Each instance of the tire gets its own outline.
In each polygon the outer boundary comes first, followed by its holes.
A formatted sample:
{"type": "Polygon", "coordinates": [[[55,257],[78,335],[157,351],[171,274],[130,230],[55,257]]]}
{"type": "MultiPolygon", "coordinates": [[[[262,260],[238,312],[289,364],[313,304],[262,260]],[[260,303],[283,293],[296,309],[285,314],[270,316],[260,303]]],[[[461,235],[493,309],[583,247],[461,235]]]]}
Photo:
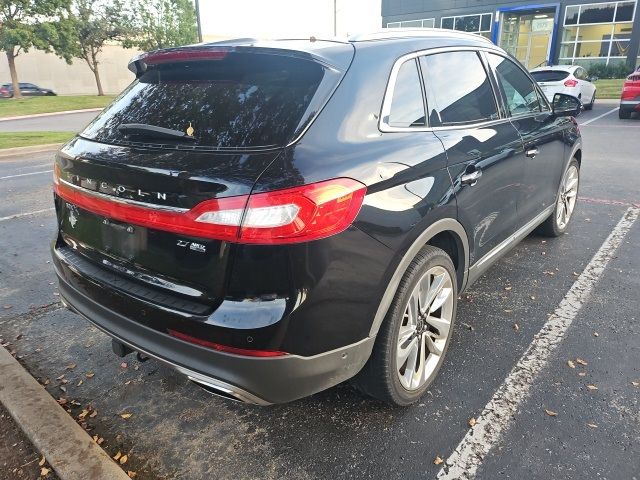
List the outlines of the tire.
{"type": "Polygon", "coordinates": [[[565,233],[575,210],[579,190],[580,176],[580,166],[577,159],[573,158],[563,173],[557,195],[554,209],[550,216],[538,227],[538,232],[546,236],[553,237],[557,237],[565,233]],[[571,197],[568,195],[569,191],[569,184],[567,176],[572,174],[568,172],[575,172],[575,189],[571,189],[571,197]],[[568,217],[563,218],[562,212],[568,212],[568,217]]]}
{"type": "Polygon", "coordinates": [[[620,109],[619,110],[619,119],[630,119],[631,117],[631,112],[620,109]]]}
{"type": "Polygon", "coordinates": [[[585,106],[585,110],[593,110],[594,105],[596,98],[596,92],[594,92],[591,101],[588,105],[585,106]]]}
{"type": "Polygon", "coordinates": [[[388,403],[400,406],[407,406],[417,401],[425,392],[436,376],[448,349],[455,320],[457,301],[457,288],[455,268],[449,256],[441,249],[431,246],[425,246],[412,261],[403,277],[385,318],[382,323],[371,355],[367,363],[352,382],[363,393],[388,403]],[[415,299],[415,291],[427,292],[426,298],[436,291],[439,284],[442,292],[435,296],[428,311],[431,322],[419,320],[415,332],[409,335],[411,321],[408,312],[410,300],[415,299]],[[402,355],[399,344],[401,328],[406,339],[404,352],[409,351],[411,345],[416,345],[417,350],[413,369],[408,368],[413,357],[410,352],[402,365],[398,365],[398,354],[402,355]],[[433,328],[434,318],[444,323],[445,316],[450,319],[448,326],[441,329],[433,328]],[[430,352],[424,361],[420,362],[421,352],[430,352]],[[427,288],[421,290],[417,284],[426,285],[426,278],[429,282],[427,288]],[[415,380],[415,389],[404,384],[415,380]],[[421,346],[428,345],[431,341],[430,347],[421,351],[421,346]],[[433,310],[440,301],[444,302],[442,306],[433,310]],[[439,355],[430,353],[435,350],[441,351],[439,355]],[[443,336],[446,327],[445,338],[432,339],[443,336]],[[432,338],[429,342],[425,337],[432,338]],[[438,283],[441,277],[443,283],[438,283]]]}

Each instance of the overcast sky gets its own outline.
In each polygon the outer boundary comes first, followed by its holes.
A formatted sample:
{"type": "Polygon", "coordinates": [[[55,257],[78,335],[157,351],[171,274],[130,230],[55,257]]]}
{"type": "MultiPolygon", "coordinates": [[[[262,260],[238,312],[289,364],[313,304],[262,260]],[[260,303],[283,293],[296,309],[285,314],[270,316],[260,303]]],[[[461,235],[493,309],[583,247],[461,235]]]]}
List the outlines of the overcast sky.
{"type": "MultiPolygon", "coordinates": [[[[333,36],[333,12],[334,0],[200,0],[200,7],[203,33],[203,37],[257,37],[261,38],[298,37],[308,37],[312,35],[319,37],[333,36]]],[[[338,36],[381,29],[381,13],[380,0],[337,0],[338,36]]]]}

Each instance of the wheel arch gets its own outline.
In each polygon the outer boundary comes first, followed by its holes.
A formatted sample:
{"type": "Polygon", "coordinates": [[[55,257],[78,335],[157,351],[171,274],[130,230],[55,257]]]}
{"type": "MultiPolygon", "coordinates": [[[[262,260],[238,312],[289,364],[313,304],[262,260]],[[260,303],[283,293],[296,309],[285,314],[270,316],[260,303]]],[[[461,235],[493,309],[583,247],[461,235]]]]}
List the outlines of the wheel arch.
{"type": "Polygon", "coordinates": [[[395,269],[390,279],[377,309],[370,331],[369,337],[375,337],[385,317],[395,295],[401,280],[414,257],[425,245],[431,245],[442,249],[452,258],[456,271],[458,291],[462,290],[466,284],[469,264],[469,247],[465,228],[454,218],[443,218],[433,223],[422,232],[405,251],[395,269]]]}

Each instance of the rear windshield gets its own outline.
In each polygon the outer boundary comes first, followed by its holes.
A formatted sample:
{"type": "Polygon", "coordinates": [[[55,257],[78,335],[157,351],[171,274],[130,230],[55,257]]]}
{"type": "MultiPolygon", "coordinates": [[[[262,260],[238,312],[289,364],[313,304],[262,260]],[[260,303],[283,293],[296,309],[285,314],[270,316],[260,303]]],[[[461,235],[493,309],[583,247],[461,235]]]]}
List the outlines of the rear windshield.
{"type": "Polygon", "coordinates": [[[569,76],[569,72],[557,70],[547,70],[543,71],[530,72],[532,76],[536,82],[552,82],[559,81],[563,80],[569,76]]]}
{"type": "Polygon", "coordinates": [[[313,112],[309,111],[316,92],[327,72],[323,66],[313,61],[280,55],[233,53],[220,60],[211,61],[181,62],[153,67],[135,81],[82,133],[83,137],[103,142],[119,144],[149,144],[170,147],[209,147],[238,149],[256,147],[271,147],[284,145],[313,112]],[[189,133],[195,139],[187,142],[183,139],[145,137],[144,133],[117,129],[124,124],[144,124],[189,133]]]}

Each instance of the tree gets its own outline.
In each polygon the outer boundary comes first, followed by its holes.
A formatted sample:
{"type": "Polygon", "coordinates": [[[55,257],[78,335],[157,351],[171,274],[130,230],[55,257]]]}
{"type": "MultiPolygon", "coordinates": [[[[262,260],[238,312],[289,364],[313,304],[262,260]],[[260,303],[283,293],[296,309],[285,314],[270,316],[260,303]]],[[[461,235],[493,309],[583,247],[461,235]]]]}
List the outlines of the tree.
{"type": "Polygon", "coordinates": [[[135,35],[124,44],[127,46],[134,46],[146,51],[195,43],[198,39],[195,7],[192,0],[136,0],[134,10],[137,14],[133,18],[135,29],[135,35]]]}
{"type": "Polygon", "coordinates": [[[72,7],[69,11],[67,17],[62,20],[55,39],[51,39],[55,53],[64,58],[75,57],[85,61],[94,75],[99,97],[104,95],[99,72],[99,56],[105,44],[110,41],[121,41],[131,34],[128,17],[120,0],[114,0],[107,3],[101,0],[74,0],[72,7]]]}
{"type": "Polygon", "coordinates": [[[7,57],[13,88],[14,98],[21,98],[21,94],[15,60],[20,53],[27,52],[31,47],[51,52],[51,45],[46,39],[56,37],[59,24],[60,16],[69,4],[69,0],[0,0],[0,47],[7,57]]]}

